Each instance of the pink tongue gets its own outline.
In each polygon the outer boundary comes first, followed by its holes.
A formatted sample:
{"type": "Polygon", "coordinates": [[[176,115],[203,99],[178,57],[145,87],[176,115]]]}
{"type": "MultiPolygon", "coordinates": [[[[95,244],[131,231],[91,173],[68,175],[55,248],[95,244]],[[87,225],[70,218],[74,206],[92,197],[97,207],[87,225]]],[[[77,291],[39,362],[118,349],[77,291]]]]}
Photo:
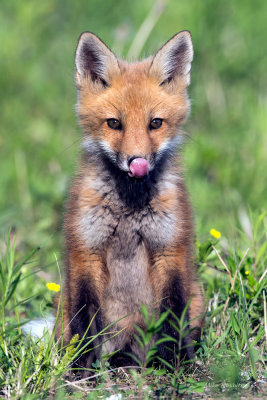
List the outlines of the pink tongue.
{"type": "Polygon", "coordinates": [[[130,176],[136,177],[137,178],[141,178],[148,174],[148,162],[146,159],[140,158],[135,158],[131,163],[129,167],[130,169],[130,176]]]}

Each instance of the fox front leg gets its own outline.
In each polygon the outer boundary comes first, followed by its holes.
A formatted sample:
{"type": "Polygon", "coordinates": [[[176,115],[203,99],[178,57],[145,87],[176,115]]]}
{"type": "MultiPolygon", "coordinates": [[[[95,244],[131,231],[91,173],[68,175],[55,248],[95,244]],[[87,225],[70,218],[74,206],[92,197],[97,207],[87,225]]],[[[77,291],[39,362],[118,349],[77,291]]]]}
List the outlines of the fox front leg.
{"type": "Polygon", "coordinates": [[[183,246],[165,250],[163,254],[155,256],[152,278],[154,282],[155,291],[160,301],[160,313],[170,309],[170,314],[163,324],[160,336],[169,336],[176,341],[162,343],[159,347],[159,353],[162,358],[172,364],[176,362],[175,359],[179,356],[180,359],[184,358],[188,360],[192,359],[194,355],[192,340],[191,327],[195,329],[194,323],[190,324],[190,319],[192,315],[196,315],[194,308],[198,307],[200,302],[202,306],[202,297],[199,289],[196,294],[193,292],[200,288],[196,285],[192,286],[191,282],[195,282],[195,272],[192,266],[191,256],[187,248],[183,246]],[[183,324],[180,323],[183,316],[183,324]]]}
{"type": "Polygon", "coordinates": [[[87,250],[83,252],[79,248],[68,252],[67,275],[66,287],[64,288],[62,309],[63,325],[60,318],[56,330],[56,337],[59,338],[63,335],[63,341],[64,345],[68,344],[73,336],[79,334],[79,350],[88,343],[84,355],[79,355],[75,363],[77,367],[83,367],[90,368],[93,361],[100,357],[101,351],[101,340],[98,335],[103,329],[101,317],[100,300],[100,296],[105,286],[106,277],[104,271],[104,265],[100,256],[87,250]],[[91,340],[95,336],[95,340],[91,340]],[[92,351],[88,351],[91,347],[92,351]]]}

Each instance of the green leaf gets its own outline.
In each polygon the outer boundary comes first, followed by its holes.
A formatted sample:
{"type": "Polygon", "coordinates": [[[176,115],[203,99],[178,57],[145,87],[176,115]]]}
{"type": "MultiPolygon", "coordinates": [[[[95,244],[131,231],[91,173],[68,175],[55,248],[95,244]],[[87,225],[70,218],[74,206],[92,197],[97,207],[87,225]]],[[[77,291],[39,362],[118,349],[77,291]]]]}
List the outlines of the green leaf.
{"type": "Polygon", "coordinates": [[[177,340],[169,336],[165,336],[167,337],[162,337],[155,342],[156,347],[157,346],[163,343],[170,342],[170,341],[176,343],[177,343],[177,340]]]}
{"type": "Polygon", "coordinates": [[[146,334],[139,326],[135,324],[134,326],[136,330],[139,334],[140,335],[142,340],[145,345],[147,341],[147,337],[146,334]]]}
{"type": "Polygon", "coordinates": [[[37,295],[33,295],[26,298],[18,302],[11,307],[10,310],[12,310],[21,305],[24,305],[36,298],[39,295],[35,294],[37,295]]]}
{"type": "Polygon", "coordinates": [[[0,275],[2,282],[2,286],[3,292],[6,287],[6,282],[7,282],[6,278],[6,274],[4,270],[4,267],[2,262],[0,262],[0,275]]]}
{"type": "Polygon", "coordinates": [[[10,335],[10,333],[20,327],[21,327],[27,323],[31,321],[29,320],[25,320],[25,321],[15,324],[10,324],[5,328],[4,333],[2,330],[1,334],[4,338],[10,335]]]}
{"type": "Polygon", "coordinates": [[[149,321],[149,315],[148,310],[144,303],[142,303],[141,308],[141,312],[143,316],[145,321],[145,325],[147,326],[149,321]]]}
{"type": "Polygon", "coordinates": [[[157,348],[151,348],[147,353],[146,358],[146,362],[148,363],[153,357],[157,352],[157,348]]]}
{"type": "Polygon", "coordinates": [[[194,382],[193,389],[194,392],[199,393],[203,393],[205,389],[206,385],[206,382],[204,381],[200,381],[198,382],[194,382]]]}
{"type": "Polygon", "coordinates": [[[204,263],[206,260],[208,256],[212,251],[212,246],[214,243],[210,240],[208,240],[203,243],[199,245],[199,255],[198,253],[199,261],[202,263],[204,263]]]}
{"type": "Polygon", "coordinates": [[[157,369],[159,370],[154,370],[153,374],[156,376],[161,376],[166,374],[167,373],[166,369],[157,369]]]}
{"type": "Polygon", "coordinates": [[[168,309],[167,311],[163,312],[155,323],[154,325],[157,331],[160,328],[163,323],[167,318],[170,312],[168,309]]]}
{"type": "Polygon", "coordinates": [[[155,320],[155,313],[153,313],[149,322],[146,327],[147,327],[147,331],[155,331],[155,326],[154,328],[155,320]]]}
{"type": "Polygon", "coordinates": [[[135,339],[138,343],[141,349],[144,350],[144,344],[138,335],[134,334],[134,337],[135,339]]]}
{"type": "Polygon", "coordinates": [[[251,313],[252,308],[258,297],[261,293],[262,289],[266,286],[267,282],[267,276],[265,276],[265,277],[262,281],[258,289],[256,295],[255,293],[254,297],[251,302],[247,310],[245,318],[248,318],[250,311],[251,313]]]}
{"type": "Polygon", "coordinates": [[[265,331],[263,327],[261,326],[260,325],[259,331],[255,339],[251,342],[250,342],[248,347],[244,350],[244,354],[248,352],[250,349],[251,348],[252,348],[258,344],[258,343],[262,338],[265,334],[265,331]]]}
{"type": "Polygon", "coordinates": [[[223,310],[224,306],[224,304],[221,304],[221,305],[216,308],[216,309],[212,311],[208,319],[207,320],[206,324],[208,325],[209,324],[211,319],[212,319],[216,316],[223,310]]]}
{"type": "Polygon", "coordinates": [[[21,277],[21,273],[19,273],[19,274],[14,280],[12,283],[10,288],[9,289],[7,297],[5,301],[5,307],[13,294],[19,282],[21,277]]]}
{"type": "Polygon", "coordinates": [[[213,345],[214,349],[215,348],[219,345],[218,344],[222,342],[229,333],[231,327],[230,323],[227,328],[223,334],[219,337],[213,345]]]}
{"type": "Polygon", "coordinates": [[[132,358],[137,364],[138,365],[141,367],[142,366],[142,362],[132,353],[125,352],[125,354],[132,358]]]}
{"type": "Polygon", "coordinates": [[[157,356],[157,358],[160,362],[161,360],[161,363],[166,365],[168,368],[168,369],[173,370],[175,369],[170,363],[163,359],[159,356],[157,356]]]}
{"type": "Polygon", "coordinates": [[[17,273],[23,265],[25,265],[30,258],[41,248],[39,247],[37,247],[30,252],[20,261],[14,266],[13,271],[12,270],[13,275],[17,274],[17,273]]]}
{"type": "Polygon", "coordinates": [[[254,380],[256,381],[257,380],[257,376],[256,365],[255,367],[256,362],[260,359],[258,351],[254,348],[250,348],[249,353],[250,362],[251,368],[251,372],[254,380]]]}
{"type": "Polygon", "coordinates": [[[154,368],[152,367],[148,367],[150,368],[146,368],[145,371],[145,376],[146,376],[154,372],[154,368]]]}
{"type": "Polygon", "coordinates": [[[234,313],[234,311],[231,312],[231,316],[230,318],[233,330],[238,334],[240,333],[240,330],[239,323],[234,313]]]}

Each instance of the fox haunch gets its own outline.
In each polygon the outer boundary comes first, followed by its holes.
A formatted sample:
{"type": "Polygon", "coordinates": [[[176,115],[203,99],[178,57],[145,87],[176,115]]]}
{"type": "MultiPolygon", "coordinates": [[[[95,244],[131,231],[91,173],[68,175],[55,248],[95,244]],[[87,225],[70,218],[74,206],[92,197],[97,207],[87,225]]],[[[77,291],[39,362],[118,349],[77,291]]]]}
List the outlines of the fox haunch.
{"type": "MultiPolygon", "coordinates": [[[[117,352],[111,359],[112,365],[122,366],[134,364],[126,353],[142,360],[143,354],[135,338],[135,325],[145,328],[140,308],[143,303],[151,313],[159,314],[169,308],[179,319],[190,299],[186,317],[190,328],[196,328],[182,340],[183,356],[189,358],[193,357],[192,340],[202,325],[203,299],[194,266],[194,233],[191,209],[182,173],[180,149],[182,140],[181,126],[186,120],[190,106],[187,94],[193,51],[191,36],[187,30],[174,35],[155,55],[140,62],[130,63],[118,59],[96,35],[85,31],[80,37],[76,52],[76,84],[78,92],[77,114],[83,133],[82,145],[83,151],[78,172],[71,186],[65,214],[66,275],[63,293],[63,328],[59,322],[57,329],[57,338],[63,337],[64,345],[78,332],[80,339],[99,335],[93,344],[94,349],[78,360],[76,364],[89,368],[92,362],[103,354],[117,352]],[[121,332],[105,341],[98,333],[113,323],[111,330],[121,332]]],[[[167,343],[159,346],[159,355],[171,363],[175,363],[177,348],[167,343]]],[[[166,320],[154,341],[164,333],[179,340],[177,331],[170,320],[166,320]]]]}

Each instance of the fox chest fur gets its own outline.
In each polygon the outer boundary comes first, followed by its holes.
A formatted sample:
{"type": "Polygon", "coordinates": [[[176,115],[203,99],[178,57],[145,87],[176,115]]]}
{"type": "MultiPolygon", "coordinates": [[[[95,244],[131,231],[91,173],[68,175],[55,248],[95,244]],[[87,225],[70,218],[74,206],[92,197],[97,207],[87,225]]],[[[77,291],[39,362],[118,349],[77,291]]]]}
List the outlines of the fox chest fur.
{"type": "MultiPolygon", "coordinates": [[[[172,173],[159,183],[159,190],[156,196],[147,204],[141,208],[134,209],[127,207],[119,196],[112,182],[105,182],[100,178],[92,180],[87,176],[83,179],[77,200],[76,209],[75,225],[79,239],[88,249],[92,249],[100,254],[106,267],[106,273],[108,277],[108,282],[101,300],[101,308],[106,311],[105,320],[110,323],[132,312],[137,311],[142,303],[149,306],[159,299],[152,286],[150,277],[154,264],[154,256],[169,247],[178,242],[183,223],[182,216],[179,211],[180,206],[177,194],[178,188],[175,184],[177,177],[172,173]],[[92,202],[93,197],[98,197],[97,203],[92,202]]],[[[88,265],[88,273],[90,270],[90,265],[88,265]]]]}

